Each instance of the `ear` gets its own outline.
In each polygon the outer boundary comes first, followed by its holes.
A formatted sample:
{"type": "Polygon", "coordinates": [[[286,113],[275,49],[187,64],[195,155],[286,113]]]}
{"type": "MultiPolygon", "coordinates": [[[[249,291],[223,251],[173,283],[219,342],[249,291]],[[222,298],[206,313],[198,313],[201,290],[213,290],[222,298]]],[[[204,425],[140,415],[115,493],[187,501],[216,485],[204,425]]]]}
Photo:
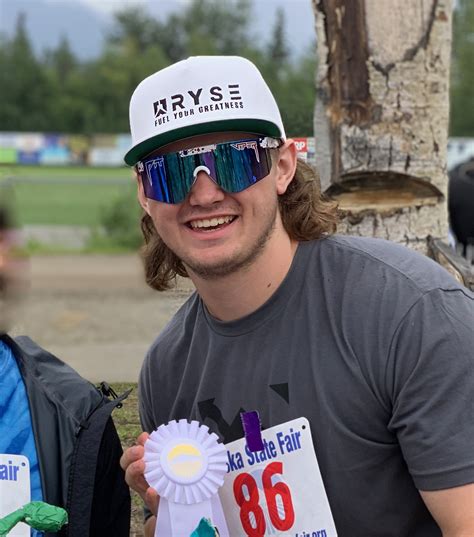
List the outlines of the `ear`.
{"type": "Polygon", "coordinates": [[[294,140],[288,139],[280,148],[278,158],[276,165],[277,171],[277,194],[281,195],[285,193],[289,184],[293,179],[296,170],[297,158],[297,153],[294,140]]]}
{"type": "Polygon", "coordinates": [[[140,204],[144,211],[149,215],[150,215],[149,205],[149,201],[145,194],[143,186],[141,179],[137,173],[135,171],[135,178],[137,182],[137,197],[140,204]]]}

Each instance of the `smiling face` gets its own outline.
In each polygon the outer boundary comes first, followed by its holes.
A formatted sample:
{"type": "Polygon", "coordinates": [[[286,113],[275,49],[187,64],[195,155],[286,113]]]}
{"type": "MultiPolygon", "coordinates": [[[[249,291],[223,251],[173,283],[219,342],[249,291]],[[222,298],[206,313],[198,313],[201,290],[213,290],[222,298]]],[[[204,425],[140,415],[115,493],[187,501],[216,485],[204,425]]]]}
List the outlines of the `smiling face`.
{"type": "MultiPolygon", "coordinates": [[[[151,216],[158,233],[167,246],[182,260],[190,273],[205,279],[222,277],[251,265],[266,249],[270,242],[275,244],[286,237],[278,211],[278,195],[283,193],[293,176],[296,159],[293,142],[289,141],[276,154],[272,169],[268,176],[240,193],[231,194],[224,191],[203,171],[198,172],[194,185],[185,200],[179,204],[167,204],[146,198],[140,180],[138,192],[140,202],[145,211],[151,216]]],[[[161,152],[166,153],[208,144],[250,138],[255,135],[234,132],[199,136],[171,144],[161,149],[161,152]]]]}

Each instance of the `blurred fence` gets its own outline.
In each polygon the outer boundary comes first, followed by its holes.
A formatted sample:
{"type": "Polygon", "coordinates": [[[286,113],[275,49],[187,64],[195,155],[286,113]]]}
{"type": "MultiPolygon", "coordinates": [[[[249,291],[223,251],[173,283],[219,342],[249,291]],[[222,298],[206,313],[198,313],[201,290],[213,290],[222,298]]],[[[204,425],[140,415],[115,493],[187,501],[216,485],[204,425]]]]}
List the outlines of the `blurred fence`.
{"type": "Polygon", "coordinates": [[[110,135],[98,135],[90,136],[36,133],[0,132],[0,164],[37,165],[78,165],[101,166],[124,166],[123,156],[131,144],[131,136],[126,134],[110,135]]]}
{"type": "MultiPolygon", "coordinates": [[[[131,145],[131,136],[127,134],[118,134],[114,135],[100,134],[90,136],[62,134],[0,132],[0,164],[35,165],[78,165],[119,167],[124,165],[123,156],[131,145]]],[[[474,138],[450,138],[448,142],[447,155],[448,170],[474,157],[474,138]]],[[[314,137],[300,137],[295,139],[297,149],[299,157],[314,164],[316,150],[314,137]]]]}
{"type": "MultiPolygon", "coordinates": [[[[86,136],[57,134],[0,132],[0,164],[27,165],[78,165],[119,167],[124,165],[123,156],[131,145],[131,137],[127,134],[86,136]]],[[[310,162],[314,162],[315,148],[314,137],[295,138],[299,156],[310,162]]]]}

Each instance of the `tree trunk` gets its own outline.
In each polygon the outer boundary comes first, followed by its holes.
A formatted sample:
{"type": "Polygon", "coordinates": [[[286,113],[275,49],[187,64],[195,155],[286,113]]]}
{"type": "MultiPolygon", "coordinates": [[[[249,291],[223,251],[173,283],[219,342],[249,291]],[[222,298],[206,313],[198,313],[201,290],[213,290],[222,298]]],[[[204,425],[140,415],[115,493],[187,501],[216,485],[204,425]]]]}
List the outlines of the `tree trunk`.
{"type": "Polygon", "coordinates": [[[449,76],[452,9],[451,0],[313,0],[318,40],[317,102],[315,112],[316,163],[321,175],[323,189],[338,200],[345,215],[340,231],[347,234],[381,237],[405,244],[426,254],[428,236],[444,239],[447,235],[447,177],[446,160],[449,108],[449,76]]]}

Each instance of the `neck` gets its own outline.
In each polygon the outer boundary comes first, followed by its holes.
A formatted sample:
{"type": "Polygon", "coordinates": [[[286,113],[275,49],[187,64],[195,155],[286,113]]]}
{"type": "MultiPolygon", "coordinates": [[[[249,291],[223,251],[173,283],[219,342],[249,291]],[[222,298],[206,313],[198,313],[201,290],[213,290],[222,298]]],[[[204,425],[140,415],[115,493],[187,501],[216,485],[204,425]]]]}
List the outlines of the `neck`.
{"type": "Polygon", "coordinates": [[[278,288],[289,271],[298,243],[290,239],[286,234],[277,241],[269,240],[265,248],[251,266],[223,277],[211,280],[204,279],[189,271],[190,277],[209,311],[214,317],[222,321],[232,321],[243,317],[253,312],[266,302],[278,288]]]}

